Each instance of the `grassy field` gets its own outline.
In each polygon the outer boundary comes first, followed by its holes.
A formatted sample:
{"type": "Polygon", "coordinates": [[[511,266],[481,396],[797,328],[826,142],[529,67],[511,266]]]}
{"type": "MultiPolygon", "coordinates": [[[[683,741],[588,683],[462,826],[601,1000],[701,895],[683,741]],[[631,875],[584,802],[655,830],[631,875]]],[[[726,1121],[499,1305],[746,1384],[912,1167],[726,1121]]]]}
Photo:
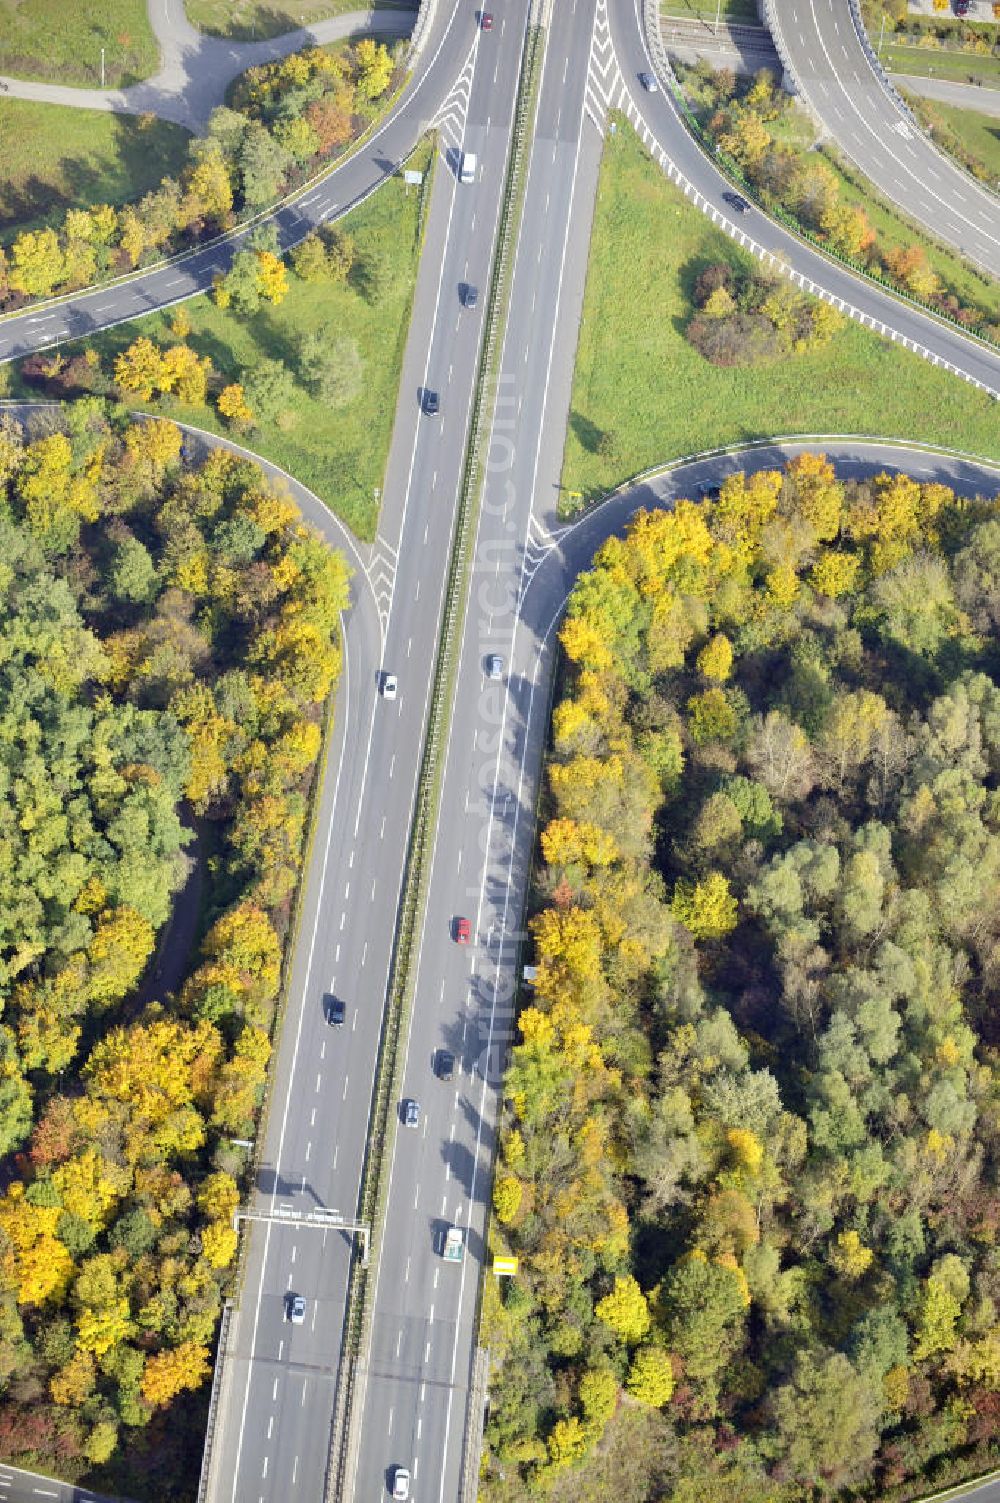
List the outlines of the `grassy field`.
{"type": "Polygon", "coordinates": [[[972,110],[943,104],[937,101],[930,101],[934,111],[961,140],[965,147],[987,167],[995,179],[1000,181],[1000,118],[972,110]]]}
{"type": "Polygon", "coordinates": [[[159,65],[158,49],[148,21],[145,0],[0,0],[0,72],[27,78],[98,87],[101,81],[101,49],[105,50],[105,81],[108,88],[126,85],[154,73],[159,65]]]}
{"type": "Polygon", "coordinates": [[[968,52],[950,51],[887,43],[881,49],[881,63],[889,73],[931,77],[966,83],[981,81],[985,86],[1000,87],[1000,59],[968,52]]]}
{"type": "Polygon", "coordinates": [[[0,238],[43,223],[58,224],[68,208],[101,203],[119,204],[139,198],[166,174],[176,174],[185,160],[189,134],[184,128],[156,119],[143,126],[138,117],[43,104],[0,96],[0,140],[5,144],[0,159],[0,238]]]}
{"type": "MultiPolygon", "coordinates": [[[[372,0],[186,0],[185,9],[190,22],[206,33],[236,40],[251,40],[274,37],[301,26],[354,11],[367,11],[372,0]]],[[[373,0],[379,9],[387,8],[414,11],[416,6],[408,0],[373,0]]]]}
{"type": "Polygon", "coordinates": [[[1000,458],[1000,436],[994,403],[984,395],[850,323],[824,349],[760,367],[721,369],[704,362],[682,334],[691,311],[690,292],[697,272],[712,261],[746,262],[747,258],[672,186],[648,157],[630,128],[620,121],[617,133],[606,138],[562,477],[563,487],[593,497],[643,468],[699,450],[777,434],[801,432],[862,433],[923,440],[1000,458]],[[611,456],[604,452],[603,434],[612,435],[611,456]]]}
{"type": "MultiPolygon", "coordinates": [[[[327,327],[356,340],[363,362],[363,380],[358,397],[336,412],[297,383],[291,424],[265,423],[241,440],[208,405],[191,406],[172,400],[134,405],[239,439],[307,485],[364,540],[373,538],[379,512],[375,492],[383,482],[418,263],[422,197],[419,189],[406,191],[400,179],[393,179],[341,222],[359,247],[376,242],[389,251],[397,273],[394,287],[375,306],[365,301],[350,285],[300,281],[290,270],[288,295],[279,306],[267,305],[255,316],[243,318],[217,307],[208,296],[185,303],[193,327],[185,342],[210,360],[226,381],[237,381],[239,372],[263,358],[280,359],[295,372],[300,338],[310,330],[327,327]]],[[[169,315],[158,314],[105,331],[89,342],[101,353],[104,369],[111,371],[115,354],[143,334],[163,344],[176,342],[168,329],[169,315]]],[[[426,172],[430,159],[430,146],[422,145],[407,165],[426,172]]],[[[30,394],[15,375],[10,395],[30,394]]],[[[67,344],[63,351],[69,356],[82,346],[67,344]]],[[[428,171],[423,192],[430,192],[431,176],[428,171]]]]}
{"type": "MultiPolygon", "coordinates": [[[[662,0],[661,13],[662,17],[703,18],[714,22],[718,9],[716,0],[662,0]]],[[[726,21],[758,23],[758,18],[755,0],[722,0],[721,9],[721,20],[726,21]]]]}

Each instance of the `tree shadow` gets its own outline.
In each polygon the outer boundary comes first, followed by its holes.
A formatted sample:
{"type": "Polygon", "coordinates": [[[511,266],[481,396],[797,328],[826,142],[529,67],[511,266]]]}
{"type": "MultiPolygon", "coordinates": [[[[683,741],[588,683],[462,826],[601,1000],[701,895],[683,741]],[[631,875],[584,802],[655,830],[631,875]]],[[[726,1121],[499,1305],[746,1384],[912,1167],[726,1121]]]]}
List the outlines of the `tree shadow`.
{"type": "Polygon", "coordinates": [[[589,418],[576,410],[572,410],[569,419],[570,426],[577,439],[586,452],[596,455],[603,436],[603,430],[589,418]]]}

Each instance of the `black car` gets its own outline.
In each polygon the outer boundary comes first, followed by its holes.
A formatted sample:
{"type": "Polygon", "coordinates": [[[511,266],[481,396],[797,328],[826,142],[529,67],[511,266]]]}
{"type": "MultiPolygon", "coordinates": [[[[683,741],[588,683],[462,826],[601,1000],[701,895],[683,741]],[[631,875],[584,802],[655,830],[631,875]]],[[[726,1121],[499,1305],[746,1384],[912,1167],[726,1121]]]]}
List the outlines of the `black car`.
{"type": "Polygon", "coordinates": [[[437,1053],[435,1065],[437,1075],[439,1079],[446,1082],[453,1079],[455,1066],[455,1055],[446,1049],[440,1049],[437,1053]]]}
{"type": "Polygon", "coordinates": [[[475,309],[478,303],[478,289],[475,285],[469,284],[465,284],[463,291],[463,304],[468,309],[475,309]]]}
{"type": "Polygon", "coordinates": [[[346,1014],[346,1006],[344,1001],[337,997],[330,995],[326,999],[326,1020],[329,1026],[340,1027],[344,1025],[346,1014]]]}
{"type": "Polygon", "coordinates": [[[428,389],[424,391],[423,408],[425,414],[432,416],[437,415],[439,411],[439,394],[435,391],[428,389]]]}
{"type": "Polygon", "coordinates": [[[739,213],[745,213],[750,209],[751,205],[747,200],[737,193],[733,191],[726,191],[722,196],[724,201],[739,213]]]}

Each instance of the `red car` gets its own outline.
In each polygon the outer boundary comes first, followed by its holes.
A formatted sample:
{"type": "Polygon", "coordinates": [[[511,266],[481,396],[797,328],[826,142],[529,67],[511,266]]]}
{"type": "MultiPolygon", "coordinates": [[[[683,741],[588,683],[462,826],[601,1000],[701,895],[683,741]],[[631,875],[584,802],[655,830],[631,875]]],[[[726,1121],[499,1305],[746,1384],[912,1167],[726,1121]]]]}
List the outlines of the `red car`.
{"type": "Polygon", "coordinates": [[[491,30],[493,26],[493,17],[491,13],[483,12],[481,14],[481,26],[483,30],[491,30]]]}
{"type": "Polygon", "coordinates": [[[466,944],[470,943],[471,929],[469,918],[459,916],[454,920],[454,934],[455,942],[459,944],[466,944]]]}

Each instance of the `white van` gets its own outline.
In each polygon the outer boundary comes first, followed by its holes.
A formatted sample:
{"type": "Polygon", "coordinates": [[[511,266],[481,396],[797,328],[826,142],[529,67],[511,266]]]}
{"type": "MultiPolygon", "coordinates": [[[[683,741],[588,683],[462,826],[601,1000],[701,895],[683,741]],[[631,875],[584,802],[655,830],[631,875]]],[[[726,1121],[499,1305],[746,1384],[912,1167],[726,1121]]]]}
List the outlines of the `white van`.
{"type": "Polygon", "coordinates": [[[463,152],[460,163],[460,182],[464,184],[475,183],[477,174],[477,159],[475,154],[463,152]]]}

